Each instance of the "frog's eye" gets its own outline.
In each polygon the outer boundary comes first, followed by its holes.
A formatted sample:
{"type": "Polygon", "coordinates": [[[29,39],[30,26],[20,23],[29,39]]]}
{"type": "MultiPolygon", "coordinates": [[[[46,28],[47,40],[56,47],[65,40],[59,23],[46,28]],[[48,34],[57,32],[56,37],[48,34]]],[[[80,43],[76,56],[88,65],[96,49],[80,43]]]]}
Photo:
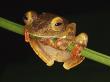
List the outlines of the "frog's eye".
{"type": "Polygon", "coordinates": [[[37,19],[37,15],[34,11],[30,11],[26,13],[24,18],[24,22],[27,24],[31,24],[33,21],[33,20],[37,19]]]}
{"type": "Polygon", "coordinates": [[[57,17],[53,18],[51,22],[51,26],[52,30],[56,31],[60,31],[63,27],[64,23],[63,24],[63,19],[60,17],[57,17]]]}
{"type": "Polygon", "coordinates": [[[60,22],[59,22],[55,24],[55,26],[59,26],[63,24],[60,22]]]}

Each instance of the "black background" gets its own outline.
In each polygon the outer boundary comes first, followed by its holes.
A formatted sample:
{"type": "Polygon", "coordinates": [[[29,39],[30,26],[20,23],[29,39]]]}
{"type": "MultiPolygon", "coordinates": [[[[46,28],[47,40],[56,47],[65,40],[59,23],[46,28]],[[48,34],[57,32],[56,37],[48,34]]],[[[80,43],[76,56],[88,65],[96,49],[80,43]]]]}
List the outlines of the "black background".
{"type": "MultiPolygon", "coordinates": [[[[43,61],[39,58],[35,54],[29,45],[24,41],[24,37],[20,35],[14,33],[0,28],[0,82],[74,82],[110,82],[110,67],[104,65],[94,61],[87,59],[82,63],[76,67],[68,71],[66,70],[62,67],[62,63],[55,63],[55,65],[51,67],[47,67],[43,61]]],[[[81,32],[85,32],[88,34],[89,38],[88,48],[110,55],[110,4],[109,2],[105,2],[99,1],[100,2],[93,1],[87,0],[89,1],[82,1],[58,0],[23,0],[1,0],[0,3],[0,17],[2,17],[18,23],[23,25],[23,17],[25,12],[29,10],[34,10],[38,12],[38,13],[45,12],[49,12],[57,14],[62,16],[77,23],[77,34],[81,32]]]]}

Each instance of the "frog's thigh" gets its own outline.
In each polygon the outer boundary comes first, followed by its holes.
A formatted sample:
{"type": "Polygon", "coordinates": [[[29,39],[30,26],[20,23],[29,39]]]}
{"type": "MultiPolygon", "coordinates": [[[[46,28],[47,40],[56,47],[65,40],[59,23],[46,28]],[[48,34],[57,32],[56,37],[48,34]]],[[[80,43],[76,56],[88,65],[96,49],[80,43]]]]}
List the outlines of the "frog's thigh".
{"type": "Polygon", "coordinates": [[[37,43],[36,45],[36,42],[31,40],[30,44],[33,49],[38,56],[49,66],[52,66],[54,63],[54,61],[50,56],[43,52],[43,51],[37,43]]]}
{"type": "Polygon", "coordinates": [[[82,45],[87,46],[88,39],[88,35],[85,33],[80,33],[77,37],[76,35],[75,42],[82,45]]]}
{"type": "Polygon", "coordinates": [[[79,57],[75,59],[71,58],[67,60],[64,62],[63,67],[68,70],[76,66],[82,62],[85,58],[86,57],[79,56],[79,57]]]}

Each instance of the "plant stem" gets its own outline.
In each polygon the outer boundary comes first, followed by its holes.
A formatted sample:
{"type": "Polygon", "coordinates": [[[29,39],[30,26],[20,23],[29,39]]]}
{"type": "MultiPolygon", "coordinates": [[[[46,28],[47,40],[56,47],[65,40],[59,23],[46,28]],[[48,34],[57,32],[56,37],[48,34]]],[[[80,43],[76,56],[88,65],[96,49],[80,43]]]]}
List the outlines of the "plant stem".
{"type": "Polygon", "coordinates": [[[82,56],[83,56],[87,58],[98,62],[104,64],[108,66],[110,66],[110,56],[108,56],[106,55],[95,51],[87,48],[86,48],[81,52],[82,56]]]}
{"type": "MultiPolygon", "coordinates": [[[[95,51],[87,48],[86,48],[81,52],[82,56],[83,56],[87,58],[98,62],[104,64],[108,66],[110,66],[110,56],[108,56],[106,55],[95,51]]],[[[0,27],[1,27],[10,31],[14,32],[18,34],[23,35],[23,26],[19,24],[12,22],[6,19],[0,17],[0,27]]]]}
{"type": "Polygon", "coordinates": [[[1,27],[10,31],[23,35],[23,26],[21,25],[10,21],[1,17],[0,18],[0,27],[1,27]]]}

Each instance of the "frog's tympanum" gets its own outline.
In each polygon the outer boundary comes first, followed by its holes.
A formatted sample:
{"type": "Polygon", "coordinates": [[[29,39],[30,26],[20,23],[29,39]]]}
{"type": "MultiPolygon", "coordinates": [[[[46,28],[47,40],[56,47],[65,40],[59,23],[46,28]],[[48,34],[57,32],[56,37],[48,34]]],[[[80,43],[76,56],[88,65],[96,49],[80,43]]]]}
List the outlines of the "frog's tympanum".
{"type": "Polygon", "coordinates": [[[82,57],[81,55],[81,51],[87,46],[88,38],[87,34],[85,33],[80,33],[79,35],[75,36],[76,32],[76,23],[71,23],[71,22],[67,20],[62,17],[53,14],[47,13],[43,13],[39,15],[36,12],[30,11],[25,14],[26,16],[26,18],[24,20],[25,24],[26,24],[24,29],[25,41],[30,43],[28,44],[30,44],[32,48],[35,52],[48,66],[52,66],[54,63],[54,61],[60,62],[64,62],[63,67],[68,70],[71,68],[72,68],[81,63],[84,59],[83,55],[82,57]]]}

